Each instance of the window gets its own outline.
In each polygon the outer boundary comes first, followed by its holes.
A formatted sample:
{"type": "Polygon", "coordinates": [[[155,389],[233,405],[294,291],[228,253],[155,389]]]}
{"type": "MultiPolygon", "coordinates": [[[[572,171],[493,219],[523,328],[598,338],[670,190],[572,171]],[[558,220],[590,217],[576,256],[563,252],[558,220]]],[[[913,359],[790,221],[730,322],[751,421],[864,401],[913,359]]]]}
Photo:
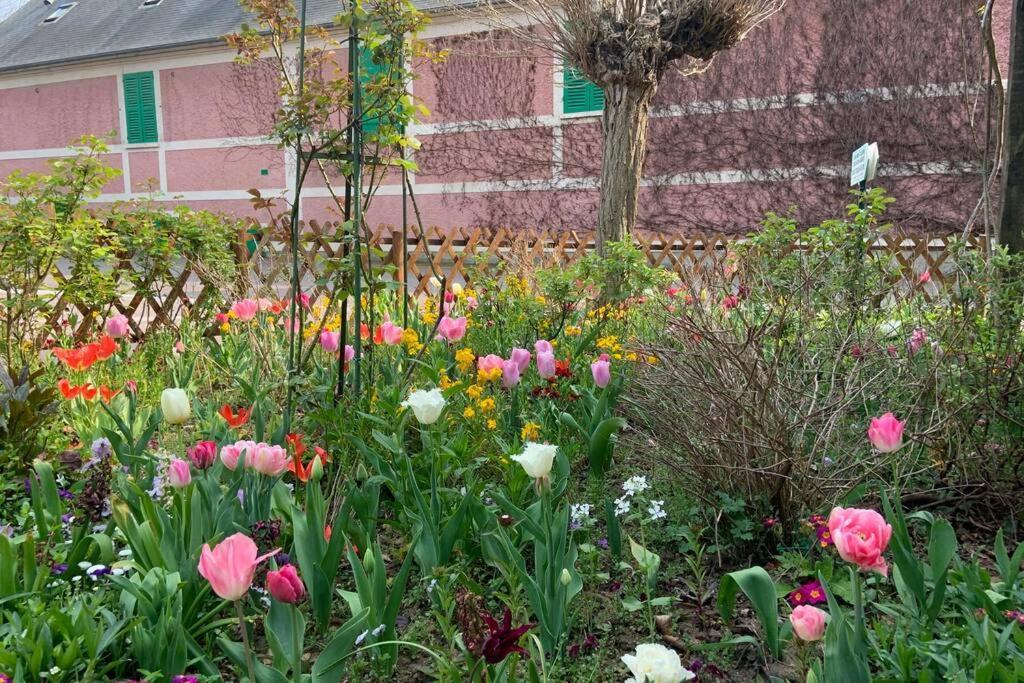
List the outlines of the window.
{"type": "Polygon", "coordinates": [[[128,144],[149,143],[154,143],[158,141],[154,80],[153,72],[124,73],[123,81],[127,135],[128,144]]]}
{"type": "Polygon", "coordinates": [[[79,2],[70,2],[59,5],[53,13],[43,20],[42,24],[52,24],[57,22],[71,11],[79,2]]]}
{"type": "Polygon", "coordinates": [[[604,106],[604,93],[597,85],[589,81],[579,72],[570,66],[566,65],[563,71],[564,84],[563,89],[563,114],[596,113],[602,111],[604,106]]]}
{"type": "Polygon", "coordinates": [[[144,8],[156,6],[161,4],[162,0],[143,0],[142,5],[141,3],[140,8],[144,8]]]}

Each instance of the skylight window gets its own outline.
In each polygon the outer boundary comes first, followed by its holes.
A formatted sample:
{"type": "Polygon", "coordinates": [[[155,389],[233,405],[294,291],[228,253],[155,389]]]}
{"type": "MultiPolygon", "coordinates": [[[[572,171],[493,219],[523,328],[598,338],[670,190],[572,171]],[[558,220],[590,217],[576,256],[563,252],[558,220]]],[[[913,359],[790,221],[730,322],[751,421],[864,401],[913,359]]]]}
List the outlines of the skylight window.
{"type": "Polygon", "coordinates": [[[70,12],[73,8],[77,6],[78,2],[70,2],[59,5],[53,13],[43,20],[42,24],[54,24],[70,12]]]}

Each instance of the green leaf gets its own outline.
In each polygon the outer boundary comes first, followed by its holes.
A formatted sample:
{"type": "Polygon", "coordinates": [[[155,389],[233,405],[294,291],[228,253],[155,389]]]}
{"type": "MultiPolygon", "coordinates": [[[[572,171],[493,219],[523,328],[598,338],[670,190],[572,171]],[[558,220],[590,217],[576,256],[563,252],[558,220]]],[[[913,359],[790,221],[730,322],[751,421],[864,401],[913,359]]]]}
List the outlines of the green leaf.
{"type": "Polygon", "coordinates": [[[610,464],[614,446],[613,436],[628,423],[621,417],[611,417],[602,421],[591,435],[589,445],[588,455],[591,475],[599,478],[604,476],[610,464]]]}
{"type": "Polygon", "coordinates": [[[718,610],[724,622],[731,618],[737,593],[741,590],[753,605],[763,628],[767,647],[774,657],[779,658],[781,654],[779,634],[777,597],[773,580],[762,567],[752,567],[727,574],[721,580],[718,598],[718,610]]]}
{"type": "Polygon", "coordinates": [[[316,660],[313,666],[311,679],[312,683],[338,683],[342,678],[344,670],[344,660],[350,655],[356,639],[365,628],[369,607],[350,619],[338,630],[316,660]]]}
{"type": "MultiPolygon", "coordinates": [[[[234,664],[240,672],[248,672],[244,645],[234,642],[225,637],[219,637],[218,643],[227,656],[234,664]]],[[[254,657],[256,683],[288,683],[287,679],[282,673],[263,664],[254,657]]]]}

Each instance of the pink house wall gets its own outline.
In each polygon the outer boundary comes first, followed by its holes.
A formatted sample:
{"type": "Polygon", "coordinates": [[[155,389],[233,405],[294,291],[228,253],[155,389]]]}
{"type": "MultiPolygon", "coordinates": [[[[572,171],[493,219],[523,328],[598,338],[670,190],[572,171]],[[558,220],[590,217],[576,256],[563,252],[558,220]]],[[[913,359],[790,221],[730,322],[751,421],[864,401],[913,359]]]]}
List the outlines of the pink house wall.
{"type": "MultiPolygon", "coordinates": [[[[885,164],[960,161],[969,131],[961,94],[909,95],[882,102],[872,90],[863,102],[779,108],[761,99],[826,90],[833,93],[918,85],[954,85],[963,80],[958,30],[949,29],[922,45],[918,32],[939,30],[950,18],[939,12],[925,18],[910,0],[865,0],[859,3],[814,2],[792,3],[735,50],[721,55],[704,74],[667,77],[655,98],[656,111],[714,101],[723,111],[652,117],[641,219],[682,227],[744,231],[766,210],[780,210],[820,194],[833,204],[845,201],[843,179],[811,177],[797,181],[753,182],[740,175],[805,167],[835,169],[847,165],[850,150],[864,140],[878,140],[885,164]],[[934,136],[904,124],[914,117],[945,133],[934,136]],[[856,35],[857,51],[837,49],[846,34],[856,35]],[[717,173],[711,181],[690,181],[686,174],[717,173]],[[916,44],[914,55],[899,51],[916,44]]],[[[103,202],[156,192],[160,201],[253,216],[245,191],[257,187],[269,196],[286,196],[291,181],[286,152],[257,140],[270,131],[279,102],[273,75],[264,63],[244,69],[233,64],[227,51],[215,56],[183,53],[94,69],[81,76],[77,65],[68,65],[66,80],[56,68],[40,73],[37,83],[28,75],[0,76],[0,177],[15,169],[45,171],[44,150],[60,149],[85,132],[101,135],[114,131],[110,164],[128,168],[131,188],[121,178],[109,183],[103,202]],[[152,145],[123,145],[119,107],[120,72],[153,69],[159,85],[160,141],[152,145]]],[[[600,116],[564,116],[560,110],[561,65],[501,33],[436,38],[436,46],[453,50],[445,63],[419,62],[412,92],[433,112],[415,132],[423,147],[414,156],[421,169],[415,176],[419,206],[428,225],[474,224],[588,226],[594,222],[601,143],[600,116]]],[[[956,204],[974,206],[965,179],[939,174],[917,178],[891,177],[879,182],[922,202],[941,195],[933,216],[956,219],[956,204]]],[[[400,173],[390,171],[368,214],[371,222],[397,223],[401,220],[400,173]]],[[[307,180],[303,217],[334,218],[325,183],[315,171],[307,180]]],[[[1005,60],[1008,26],[1006,9],[996,6],[997,48],[1005,60]]],[[[325,69],[325,77],[343,76],[346,56],[342,49],[325,69]]],[[[335,174],[331,181],[339,191],[344,181],[335,174]]]]}

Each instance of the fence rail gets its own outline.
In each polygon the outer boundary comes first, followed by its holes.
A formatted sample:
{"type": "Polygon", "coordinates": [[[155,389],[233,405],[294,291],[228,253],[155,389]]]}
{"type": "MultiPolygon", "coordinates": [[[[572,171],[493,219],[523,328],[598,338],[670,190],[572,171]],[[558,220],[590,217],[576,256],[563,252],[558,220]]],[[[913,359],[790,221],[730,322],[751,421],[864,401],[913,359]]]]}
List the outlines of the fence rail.
{"type": "MultiPolygon", "coordinates": [[[[386,277],[403,283],[411,296],[422,297],[436,291],[436,281],[445,278],[449,283],[467,281],[480,269],[499,274],[514,262],[540,268],[573,264],[596,248],[594,232],[503,228],[427,228],[422,235],[412,230],[405,235],[407,273],[403,273],[403,231],[390,226],[380,226],[366,235],[364,257],[377,265],[393,265],[386,277]]],[[[225,283],[208,281],[196,268],[181,263],[171,280],[144,294],[133,290],[127,277],[121,277],[122,294],[113,307],[128,316],[137,335],[160,326],[172,326],[182,315],[211,297],[257,295],[286,297],[290,285],[291,259],[286,222],[279,221],[268,226],[256,226],[240,232],[234,247],[239,266],[239,280],[225,293],[225,283]]],[[[870,250],[876,257],[890,259],[898,266],[907,287],[919,289],[927,297],[936,296],[956,278],[945,236],[896,234],[877,241],[870,250]],[[921,282],[921,273],[929,272],[928,282],[921,282]]],[[[718,271],[735,238],[721,234],[687,235],[638,231],[633,238],[651,265],[665,267],[685,279],[697,273],[718,271]]],[[[298,262],[304,290],[315,297],[330,290],[331,272],[342,266],[346,247],[341,223],[311,221],[303,224],[298,262]]],[[[86,336],[97,318],[107,314],[67,303],[61,297],[52,309],[51,324],[76,309],[82,322],[77,331],[86,336]]],[[[54,272],[54,281],[67,286],[67,273],[54,272]]],[[[971,237],[971,246],[984,247],[984,237],[971,237]]],[[[134,268],[131,263],[122,263],[121,269],[134,268]]]]}

